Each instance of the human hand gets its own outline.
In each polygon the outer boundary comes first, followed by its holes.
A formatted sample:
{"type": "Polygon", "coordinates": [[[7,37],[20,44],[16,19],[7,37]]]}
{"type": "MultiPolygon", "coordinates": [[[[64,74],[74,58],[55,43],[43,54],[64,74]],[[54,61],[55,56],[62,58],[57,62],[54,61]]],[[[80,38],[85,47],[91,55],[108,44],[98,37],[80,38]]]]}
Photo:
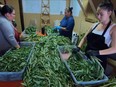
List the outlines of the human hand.
{"type": "Polygon", "coordinates": [[[76,54],[78,52],[81,50],[80,47],[77,47],[72,49],[72,53],[76,54]]]}
{"type": "Polygon", "coordinates": [[[99,52],[100,51],[90,50],[89,51],[88,50],[86,54],[90,56],[96,56],[100,55],[99,52]]]}
{"type": "Polygon", "coordinates": [[[20,47],[20,45],[18,45],[14,48],[19,49],[20,47]]]}
{"type": "Polygon", "coordinates": [[[63,27],[60,26],[55,26],[56,29],[59,30],[63,27]]]}
{"type": "Polygon", "coordinates": [[[20,49],[20,46],[15,46],[17,47],[12,47],[12,50],[15,50],[20,49]]]}

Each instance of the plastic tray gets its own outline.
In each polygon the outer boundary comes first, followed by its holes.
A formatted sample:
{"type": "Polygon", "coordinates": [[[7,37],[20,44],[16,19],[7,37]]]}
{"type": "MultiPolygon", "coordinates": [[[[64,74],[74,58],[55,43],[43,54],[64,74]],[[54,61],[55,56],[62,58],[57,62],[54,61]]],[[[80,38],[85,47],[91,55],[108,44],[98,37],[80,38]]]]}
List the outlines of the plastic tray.
{"type": "MultiPolygon", "coordinates": [[[[58,50],[60,55],[61,60],[62,60],[70,74],[70,75],[73,80],[75,84],[75,85],[86,86],[90,85],[90,86],[94,85],[98,85],[102,83],[104,83],[108,81],[108,77],[104,74],[103,79],[94,81],[78,81],[75,77],[72,71],[69,67],[68,63],[67,62],[64,58],[62,58],[61,54],[62,56],[62,54],[60,50],[60,48],[63,48],[65,46],[58,46],[58,50]]],[[[80,51],[79,53],[81,57],[84,57],[82,58],[87,59],[87,58],[84,54],[83,56],[83,52],[80,51]]],[[[70,47],[75,48],[77,46],[73,45],[70,45],[66,47],[70,47]]]]}
{"type": "MultiPolygon", "coordinates": [[[[22,80],[23,78],[23,74],[26,69],[26,65],[21,71],[17,72],[0,72],[0,81],[11,81],[22,80]]],[[[33,52],[33,51],[35,44],[36,43],[28,42],[22,42],[21,41],[20,46],[32,46],[32,47],[28,56],[29,57],[25,59],[28,59],[26,61],[28,62],[33,52]]],[[[7,53],[6,51],[6,54],[10,51],[10,49],[7,53]]],[[[5,54],[4,53],[4,55],[5,55],[5,54]]]]}
{"type": "Polygon", "coordinates": [[[72,52],[71,53],[69,49],[67,53],[62,53],[62,51],[65,47],[69,48],[68,47],[71,49],[72,47],[72,49],[77,47],[74,45],[67,45],[63,46],[58,46],[57,48],[59,52],[60,56],[60,58],[66,60],[71,56],[72,52]]]}
{"type": "Polygon", "coordinates": [[[72,79],[73,79],[73,80],[75,84],[75,85],[79,85],[83,86],[92,85],[90,86],[94,85],[98,85],[102,83],[104,83],[108,81],[108,77],[104,74],[103,79],[95,81],[78,81],[75,77],[68,65],[66,61],[67,60],[63,60],[64,63],[70,74],[72,79]]]}

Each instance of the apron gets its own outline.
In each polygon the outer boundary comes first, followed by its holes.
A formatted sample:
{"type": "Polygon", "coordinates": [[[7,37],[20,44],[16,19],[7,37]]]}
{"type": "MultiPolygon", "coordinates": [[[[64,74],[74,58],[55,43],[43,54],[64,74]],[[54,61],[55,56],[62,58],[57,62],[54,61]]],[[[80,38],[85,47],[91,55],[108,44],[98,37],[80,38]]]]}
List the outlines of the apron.
{"type": "MultiPolygon", "coordinates": [[[[89,50],[97,50],[95,51],[106,49],[108,48],[107,44],[105,44],[105,39],[104,35],[109,27],[111,23],[111,21],[110,21],[102,34],[103,35],[100,35],[92,33],[93,30],[97,28],[96,27],[100,24],[98,23],[87,36],[87,45],[85,51],[86,52],[89,50]]],[[[107,61],[107,56],[101,55],[95,57],[99,58],[102,62],[101,63],[101,64],[105,70],[106,67],[107,61]]],[[[90,56],[88,55],[87,55],[88,57],[90,56]]]]}
{"type": "Polygon", "coordinates": [[[16,41],[19,42],[20,42],[20,36],[21,32],[20,34],[14,27],[15,37],[16,41]]]}

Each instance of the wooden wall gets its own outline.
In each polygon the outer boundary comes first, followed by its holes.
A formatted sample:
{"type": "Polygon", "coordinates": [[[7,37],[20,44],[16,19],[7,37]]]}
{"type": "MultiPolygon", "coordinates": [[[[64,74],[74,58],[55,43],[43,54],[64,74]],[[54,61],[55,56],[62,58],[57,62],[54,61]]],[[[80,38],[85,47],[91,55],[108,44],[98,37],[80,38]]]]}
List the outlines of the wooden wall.
{"type": "MultiPolygon", "coordinates": [[[[35,22],[38,28],[39,31],[41,27],[40,24],[40,20],[41,14],[30,14],[24,13],[24,23],[25,27],[29,26],[31,24],[29,23],[35,22]]],[[[63,15],[50,15],[50,25],[53,26],[54,24],[55,19],[56,20],[60,20],[65,16],[63,15]]],[[[66,0],[66,5],[67,7],[70,6],[70,0],[66,0]]]]}
{"type": "MultiPolygon", "coordinates": [[[[26,29],[27,25],[28,27],[30,23],[35,22],[37,25],[38,29],[40,29],[40,14],[29,14],[25,13],[23,14],[24,16],[24,25],[26,29]]],[[[74,17],[75,19],[75,24],[74,31],[78,33],[80,32],[83,33],[83,31],[87,30],[86,29],[82,27],[87,26],[85,27],[89,26],[90,23],[87,24],[87,21],[84,25],[85,20],[84,22],[84,17],[83,12],[80,13],[81,15],[82,16],[74,17]],[[86,24],[88,25],[85,25],[86,24]],[[84,29],[81,29],[82,28],[84,29]]],[[[20,15],[19,4],[19,0],[7,0],[7,4],[8,4],[12,5],[15,9],[16,13],[16,21],[18,26],[16,27],[18,27],[18,31],[22,32],[20,31],[22,31],[21,24],[20,15]]],[[[65,16],[63,15],[51,15],[50,18],[51,26],[55,25],[54,24],[55,19],[56,20],[60,20],[65,16]]],[[[67,1],[66,5],[67,7],[70,6],[70,0],[65,0],[67,1]]]]}
{"type": "MultiPolygon", "coordinates": [[[[86,32],[90,27],[93,23],[85,21],[85,17],[82,11],[80,11],[80,15],[77,17],[78,16],[74,17],[75,21],[75,24],[74,31],[78,33],[79,34],[86,32]]],[[[40,14],[29,14],[25,13],[23,14],[24,16],[24,25],[25,27],[29,26],[30,23],[35,22],[39,30],[40,28],[40,14]]],[[[19,0],[7,0],[7,4],[10,4],[11,5],[15,8],[16,12],[16,21],[18,25],[19,26],[17,26],[20,32],[22,31],[21,26],[20,14],[19,5],[19,0]]],[[[84,8],[86,12],[88,15],[88,19],[96,19],[94,14],[88,1],[89,0],[82,0],[83,4],[84,4],[84,8]]],[[[56,20],[60,20],[65,16],[63,15],[51,15],[50,18],[51,26],[55,25],[54,24],[55,19],[56,20]]],[[[92,0],[95,6],[96,8],[98,4],[101,0],[92,0]]],[[[67,1],[66,5],[67,7],[70,6],[70,0],[65,0],[67,1]]],[[[116,3],[116,1],[114,0],[111,1],[114,3],[116,3]]],[[[4,1],[2,0],[1,0],[2,2],[4,1]]],[[[116,8],[116,7],[114,4],[115,8],[116,8]]]]}

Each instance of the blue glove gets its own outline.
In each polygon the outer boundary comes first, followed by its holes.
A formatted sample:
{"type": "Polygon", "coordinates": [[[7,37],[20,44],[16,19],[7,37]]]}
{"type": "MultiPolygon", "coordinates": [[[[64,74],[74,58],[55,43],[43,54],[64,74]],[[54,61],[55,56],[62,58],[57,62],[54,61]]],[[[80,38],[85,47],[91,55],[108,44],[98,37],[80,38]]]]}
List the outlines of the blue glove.
{"type": "Polygon", "coordinates": [[[60,26],[55,26],[56,29],[59,30],[63,27],[60,26]]]}

